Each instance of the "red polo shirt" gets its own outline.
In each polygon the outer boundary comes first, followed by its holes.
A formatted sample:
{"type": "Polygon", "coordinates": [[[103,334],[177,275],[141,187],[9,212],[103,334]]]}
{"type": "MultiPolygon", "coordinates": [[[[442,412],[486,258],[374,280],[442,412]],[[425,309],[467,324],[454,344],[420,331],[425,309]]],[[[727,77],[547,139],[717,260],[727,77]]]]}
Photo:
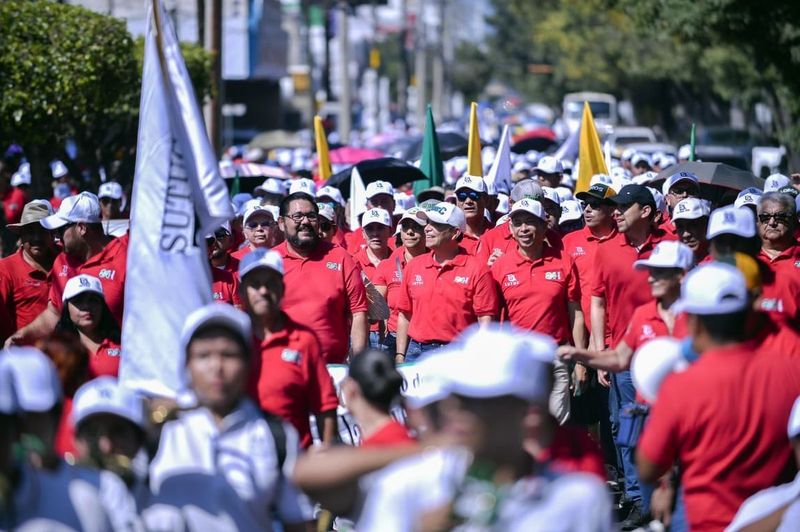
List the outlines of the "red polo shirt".
{"type": "MultiPolygon", "coordinates": [[[[510,222],[507,221],[487,231],[480,237],[480,241],[477,249],[475,255],[482,258],[485,264],[493,253],[497,251],[506,254],[517,248],[517,244],[513,237],[510,227],[510,222]]],[[[563,246],[560,233],[547,229],[545,241],[555,249],[561,249],[563,246]]]]}
{"type": "Polygon", "coordinates": [[[657,300],[652,300],[635,308],[627,330],[622,340],[635,352],[642,344],[657,337],[671,336],[681,340],[688,335],[688,328],[685,314],[681,313],[676,316],[673,331],[669,330],[658,311],[657,300]]]}
{"type": "Polygon", "coordinates": [[[23,257],[23,250],[19,249],[16,253],[0,260],[0,341],[4,342],[11,334],[30,323],[46,308],[50,287],[48,279],[48,274],[30,265],[23,257]]]}
{"type": "Polygon", "coordinates": [[[499,302],[497,292],[490,271],[480,259],[461,252],[452,260],[443,265],[436,262],[432,252],[413,258],[405,267],[397,308],[410,317],[409,336],[419,342],[449,342],[470,325],[477,322],[478,317],[486,316],[497,317],[499,310],[499,302]]]}
{"type": "Polygon", "coordinates": [[[121,324],[123,315],[124,297],[124,287],[126,272],[126,259],[128,244],[128,237],[113,238],[101,251],[84,262],[80,261],[63,252],[55,260],[49,278],[51,282],[49,300],[60,313],[62,308],[62,296],[65,284],[71,278],[79,274],[88,274],[99,278],[103,287],[104,298],[115,319],[121,324]]]}
{"type": "MultiPolygon", "coordinates": [[[[581,297],[581,308],[584,314],[584,319],[587,330],[591,331],[590,315],[591,307],[591,294],[595,270],[594,259],[598,244],[614,237],[617,233],[616,228],[607,236],[599,238],[594,236],[588,226],[563,236],[563,244],[566,255],[574,266],[579,282],[581,297]]],[[[607,334],[607,341],[611,336],[607,334]]]]}
{"type": "Polygon", "coordinates": [[[238,271],[240,259],[236,258],[229,254],[228,259],[226,265],[222,269],[231,273],[238,278],[238,271]]]}
{"type": "MultiPolygon", "coordinates": [[[[367,247],[362,247],[357,252],[352,255],[355,262],[358,264],[362,271],[373,284],[373,285],[378,284],[374,281],[377,277],[377,266],[372,263],[367,253],[367,247]]],[[[379,323],[376,321],[370,323],[370,331],[379,331],[379,323]]]]}
{"type": "Polygon", "coordinates": [[[796,329],[800,330],[800,246],[796,245],[780,253],[776,258],[772,259],[761,250],[757,257],[767,268],[762,268],[762,286],[761,309],[771,314],[774,319],[783,320],[796,329]]]}
{"type": "Polygon", "coordinates": [[[567,259],[559,252],[545,244],[541,257],[533,261],[521,254],[517,248],[497,259],[492,266],[491,271],[500,293],[509,321],[517,326],[551,336],[560,344],[567,344],[571,338],[567,301],[580,301],[580,292],[577,279],[567,259]]]}
{"type": "Polygon", "coordinates": [[[323,356],[328,363],[343,363],[348,355],[351,318],[353,313],[367,311],[366,293],[359,268],[345,249],[327,242],[320,242],[316,250],[307,258],[288,253],[287,242],[274,248],[284,259],[284,281],[286,289],[282,307],[292,319],[314,331],[320,342],[323,356]]]}
{"type": "Polygon", "coordinates": [[[414,444],[416,441],[409,433],[406,427],[394,420],[390,420],[369,437],[362,440],[361,447],[370,447],[374,448],[379,447],[414,444]]]}
{"type": "Polygon", "coordinates": [[[639,306],[651,300],[651,292],[647,279],[649,273],[645,270],[634,270],[633,265],[636,260],[648,258],[656,244],[663,240],[675,240],[659,229],[653,232],[639,249],[628,244],[624,234],[620,233],[598,245],[595,257],[595,275],[592,291],[592,296],[604,297],[606,302],[606,311],[608,318],[608,325],[611,331],[611,345],[616,346],[623,338],[634,310],[639,306]]]}
{"type": "Polygon", "coordinates": [[[747,325],[749,342],[753,344],[756,351],[760,354],[771,356],[775,354],[792,358],[800,358],[800,334],[793,328],[777,322],[771,318],[769,314],[762,312],[752,314],[751,320],[747,325]]]}
{"type": "Polygon", "coordinates": [[[756,356],[744,343],[706,351],[684,371],[667,376],[659,391],[659,396],[649,415],[639,442],[639,451],[649,460],[667,468],[677,460],[681,463],[683,487],[689,528],[694,531],[722,530],[727,526],[745,499],[759,490],[788,481],[795,471],[786,426],[793,403],[800,392],[800,367],[796,360],[777,355],[772,357],[756,356]]]}
{"type": "Polygon", "coordinates": [[[459,245],[466,250],[469,255],[476,255],[480,242],[480,238],[464,233],[459,245]]]}
{"type": "Polygon", "coordinates": [[[254,339],[256,352],[254,372],[257,376],[257,401],[262,409],[279,416],[292,424],[299,433],[302,447],[307,448],[312,442],[309,419],[310,413],[319,413],[337,409],[339,402],[335,388],[320,351],[320,344],[312,331],[287,317],[284,329],[261,341],[254,339]]]}
{"type": "Polygon", "coordinates": [[[211,270],[212,284],[212,295],[215,302],[225,303],[233,305],[238,308],[242,308],[242,303],[239,294],[239,283],[238,276],[226,270],[210,266],[211,270]]]}
{"type": "Polygon", "coordinates": [[[389,258],[383,261],[378,265],[375,278],[371,281],[377,286],[387,286],[386,298],[390,311],[390,316],[387,323],[387,330],[396,334],[397,328],[399,289],[400,291],[403,275],[403,271],[406,265],[405,252],[405,248],[402,246],[396,249],[389,258]]]}
{"type": "Polygon", "coordinates": [[[9,187],[5,192],[2,201],[6,224],[19,223],[23,209],[28,200],[27,196],[23,190],[18,187],[9,187]]]}
{"type": "Polygon", "coordinates": [[[246,255],[255,249],[249,243],[245,243],[241,248],[234,252],[230,254],[231,258],[235,259],[237,262],[237,266],[239,261],[246,255]]]}
{"type": "Polygon", "coordinates": [[[89,371],[92,377],[107,376],[117,377],[119,368],[120,361],[121,345],[107,338],[100,345],[95,353],[90,355],[89,360],[89,371]]]}

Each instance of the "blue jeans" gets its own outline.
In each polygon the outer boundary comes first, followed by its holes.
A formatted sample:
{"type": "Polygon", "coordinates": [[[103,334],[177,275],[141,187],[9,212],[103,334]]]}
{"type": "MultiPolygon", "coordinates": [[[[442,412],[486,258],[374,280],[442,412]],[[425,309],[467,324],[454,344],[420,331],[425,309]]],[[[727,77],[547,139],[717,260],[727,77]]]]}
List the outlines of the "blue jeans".
{"type": "MultiPolygon", "coordinates": [[[[619,416],[621,408],[626,404],[635,402],[635,391],[629,371],[623,371],[612,375],[609,397],[609,406],[612,431],[615,437],[619,430],[619,416]]],[[[629,501],[641,501],[642,495],[635,462],[634,447],[618,446],[617,447],[618,461],[624,474],[625,494],[629,501]]],[[[645,509],[649,508],[649,500],[642,502],[645,509]]]]}
{"type": "Polygon", "coordinates": [[[408,347],[406,353],[406,362],[413,362],[420,358],[424,353],[438,349],[447,345],[446,343],[436,342],[424,343],[420,343],[410,338],[409,337],[408,347]]]}
{"type": "Polygon", "coordinates": [[[372,349],[385,350],[380,340],[380,333],[377,331],[369,331],[369,347],[372,349]]]}
{"type": "Polygon", "coordinates": [[[670,532],[688,532],[689,528],[686,516],[686,512],[684,503],[683,486],[679,485],[676,491],[676,499],[672,515],[670,527],[670,532]]]}
{"type": "Polygon", "coordinates": [[[396,333],[387,333],[382,342],[380,342],[380,334],[376,331],[371,331],[369,334],[369,338],[370,348],[389,352],[393,357],[396,352],[396,333]]]}

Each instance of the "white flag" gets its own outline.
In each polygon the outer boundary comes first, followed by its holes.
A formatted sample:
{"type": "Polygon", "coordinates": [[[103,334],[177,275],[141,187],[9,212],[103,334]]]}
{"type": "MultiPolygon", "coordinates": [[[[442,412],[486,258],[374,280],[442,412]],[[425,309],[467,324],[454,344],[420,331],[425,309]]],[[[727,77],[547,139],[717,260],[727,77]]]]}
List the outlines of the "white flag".
{"type": "Polygon", "coordinates": [[[179,336],[186,316],[195,309],[212,301],[210,272],[206,256],[204,235],[212,232],[233,215],[227,189],[219,173],[218,162],[211,148],[174,30],[160,0],[153,0],[148,12],[148,21],[143,70],[136,166],[132,202],[130,239],[128,253],[122,338],[122,354],[119,378],[128,386],[151,394],[174,396],[185,384],[184,354],[179,352],[179,336]]]}
{"type": "Polygon", "coordinates": [[[489,186],[494,185],[494,190],[498,192],[509,194],[512,187],[511,174],[512,171],[510,145],[510,137],[509,126],[505,125],[501,135],[500,143],[493,162],[488,174],[484,179],[489,186]]]}
{"type": "Polygon", "coordinates": [[[367,200],[365,186],[358,170],[356,166],[354,166],[351,173],[350,190],[350,216],[349,225],[351,230],[356,232],[360,227],[359,216],[367,211],[366,202],[367,200]]]}
{"type": "MultiPolygon", "coordinates": [[[[557,159],[562,161],[566,160],[571,161],[575,161],[576,166],[579,152],[580,136],[581,127],[580,125],[572,131],[568,137],[553,155],[557,159]]],[[[577,170],[574,169],[572,175],[577,177],[577,170]]]]}

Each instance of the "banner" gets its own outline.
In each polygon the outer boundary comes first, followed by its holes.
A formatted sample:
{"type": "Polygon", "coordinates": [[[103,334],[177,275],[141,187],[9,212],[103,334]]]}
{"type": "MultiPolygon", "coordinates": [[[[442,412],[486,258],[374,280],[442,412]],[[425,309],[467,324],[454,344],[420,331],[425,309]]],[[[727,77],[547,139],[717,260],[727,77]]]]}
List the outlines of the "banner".
{"type": "Polygon", "coordinates": [[[487,176],[484,179],[488,185],[493,185],[495,191],[509,194],[512,187],[511,175],[512,171],[510,145],[511,141],[510,136],[509,125],[505,125],[502,132],[499,146],[492,165],[487,176]]]}
{"type": "Polygon", "coordinates": [[[210,272],[206,255],[204,236],[234,216],[227,189],[219,173],[218,161],[212,150],[175,33],[161,0],[153,0],[148,10],[148,21],[144,55],[137,153],[131,215],[122,334],[122,351],[119,378],[126,386],[154,395],[174,396],[185,387],[184,353],[180,352],[179,337],[186,316],[197,308],[212,301],[210,272]]]}
{"type": "Polygon", "coordinates": [[[350,213],[349,226],[352,232],[360,229],[360,225],[359,216],[367,211],[366,203],[367,201],[365,185],[358,170],[357,166],[353,166],[351,174],[349,197],[349,204],[350,213]]]}

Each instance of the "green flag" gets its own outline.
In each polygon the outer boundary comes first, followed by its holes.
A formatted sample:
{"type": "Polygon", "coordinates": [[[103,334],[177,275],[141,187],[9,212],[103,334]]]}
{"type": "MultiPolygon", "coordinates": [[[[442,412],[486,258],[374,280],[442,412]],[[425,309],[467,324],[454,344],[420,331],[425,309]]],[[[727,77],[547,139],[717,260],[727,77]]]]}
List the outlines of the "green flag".
{"type": "Polygon", "coordinates": [[[696,161],[696,127],[694,122],[692,125],[690,137],[690,152],[689,161],[696,161]]]}
{"type": "Polygon", "coordinates": [[[420,169],[426,176],[428,180],[419,180],[414,182],[413,190],[415,195],[432,186],[442,186],[444,182],[444,168],[440,153],[431,104],[428,104],[427,109],[420,169]]]}
{"type": "Polygon", "coordinates": [[[240,193],[240,179],[237,171],[237,174],[230,189],[230,196],[232,197],[235,195],[240,193]]]}

